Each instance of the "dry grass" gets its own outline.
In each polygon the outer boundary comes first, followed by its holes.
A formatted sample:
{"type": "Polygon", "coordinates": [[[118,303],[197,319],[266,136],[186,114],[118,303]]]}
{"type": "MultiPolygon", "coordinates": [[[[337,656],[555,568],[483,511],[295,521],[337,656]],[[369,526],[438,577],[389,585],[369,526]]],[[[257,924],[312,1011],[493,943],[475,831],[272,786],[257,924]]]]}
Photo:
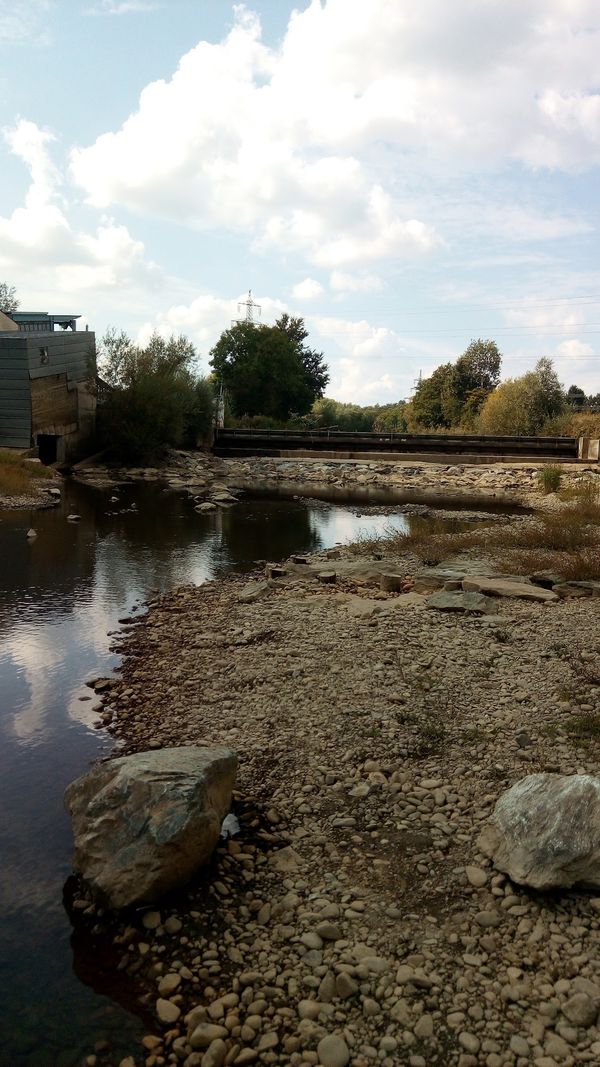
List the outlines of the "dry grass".
{"type": "Polygon", "coordinates": [[[53,471],[39,464],[30,462],[19,455],[0,449],[0,494],[7,496],[17,496],[27,494],[39,482],[53,477],[53,471]]]}
{"type": "Polygon", "coordinates": [[[491,520],[466,529],[448,530],[448,523],[442,520],[413,519],[407,531],[388,530],[381,540],[366,539],[356,544],[355,551],[361,555],[382,553],[415,556],[427,565],[433,565],[462,552],[482,552],[500,570],[506,573],[529,574],[541,570],[552,570],[571,580],[600,579],[600,488],[594,478],[584,480],[566,494],[566,505],[558,511],[506,522],[491,520]]]}

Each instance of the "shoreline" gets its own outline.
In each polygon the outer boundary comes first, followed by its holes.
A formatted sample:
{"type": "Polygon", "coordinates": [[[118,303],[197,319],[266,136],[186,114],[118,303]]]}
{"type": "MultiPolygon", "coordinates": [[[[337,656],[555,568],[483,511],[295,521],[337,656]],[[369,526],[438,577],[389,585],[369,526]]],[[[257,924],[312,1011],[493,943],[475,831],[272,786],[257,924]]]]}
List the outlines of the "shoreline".
{"type": "MultiPolygon", "coordinates": [[[[147,989],[145,1008],[159,1014],[143,1043],[144,1064],[155,1067],[173,1052],[185,1067],[256,1063],[309,1067],[321,1062],[316,1050],[324,1035],[333,1035],[340,1063],[456,1067],[593,1063],[600,1059],[600,1028],[575,1026],[564,1011],[580,980],[600,984],[596,954],[600,936],[600,897],[574,891],[540,895],[514,885],[477,851],[476,838],[499,795],[529,772],[598,770],[599,740],[577,736],[573,728],[599,704],[600,684],[577,669],[590,654],[597,666],[598,599],[565,599],[547,605],[499,598],[493,616],[450,616],[427,608],[425,597],[411,591],[412,575],[423,566],[414,557],[362,560],[343,548],[311,556],[311,561],[340,573],[329,587],[294,572],[265,586],[263,572],[178,589],[148,604],[148,613],[118,635],[123,667],[104,704],[104,720],[119,743],[114,755],[177,744],[226,744],[241,758],[234,805],[243,833],[219,846],[212,863],[189,888],[147,912],[110,919],[111,936],[126,947],[120,966],[147,989]],[[382,594],[373,575],[383,568],[406,574],[400,593],[382,594]],[[197,1024],[205,1023],[206,1046],[193,1047],[188,1039],[197,1024]]],[[[89,921],[103,921],[92,904],[89,921]]]]}
{"type": "MultiPolygon", "coordinates": [[[[363,460],[301,459],[258,457],[243,459],[224,459],[205,452],[173,451],[162,468],[109,467],[93,462],[78,464],[73,473],[76,479],[90,485],[108,489],[125,482],[161,481],[172,490],[185,492],[197,502],[210,500],[214,492],[252,488],[256,491],[270,492],[280,490],[293,493],[294,485],[300,495],[310,495],[310,488],[332,493],[331,499],[352,493],[377,495],[381,492],[390,492],[390,504],[436,498],[460,501],[469,498],[481,501],[483,497],[509,507],[528,506],[546,508],[553,503],[539,491],[538,476],[545,464],[525,463],[486,465],[419,463],[409,459],[393,462],[363,460]]],[[[587,476],[600,477],[599,464],[570,464],[561,465],[563,486],[571,487],[587,476]]]]}

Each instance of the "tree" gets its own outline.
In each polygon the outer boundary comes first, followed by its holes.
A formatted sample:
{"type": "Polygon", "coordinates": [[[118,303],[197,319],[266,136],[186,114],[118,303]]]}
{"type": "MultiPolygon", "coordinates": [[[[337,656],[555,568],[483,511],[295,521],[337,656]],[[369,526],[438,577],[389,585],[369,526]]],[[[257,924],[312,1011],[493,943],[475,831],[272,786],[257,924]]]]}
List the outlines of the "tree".
{"type": "Polygon", "coordinates": [[[10,286],[5,282],[0,282],[0,311],[6,314],[10,314],[17,311],[20,303],[16,295],[16,290],[14,286],[10,286]]]}
{"type": "Polygon", "coordinates": [[[535,435],[542,431],[545,423],[559,416],[564,411],[564,395],[559,381],[551,361],[545,357],[538,361],[534,370],[529,372],[518,378],[508,380],[500,384],[489,396],[481,410],[478,422],[478,428],[481,433],[515,435],[535,435]]]}
{"type": "Polygon", "coordinates": [[[418,385],[411,404],[411,414],[416,423],[427,428],[448,428],[452,426],[471,428],[480,409],[488,395],[498,384],[502,357],[494,341],[479,339],[471,341],[465,352],[453,363],[447,363],[438,367],[429,378],[423,379],[418,385]]]}
{"type": "Polygon", "coordinates": [[[130,462],[153,463],[160,459],[167,446],[195,446],[199,437],[206,436],[212,427],[213,405],[212,390],[207,380],[199,377],[194,368],[196,356],[193,344],[183,336],[165,339],[154,333],[145,347],[135,345],[125,333],[110,329],[100,344],[99,365],[102,387],[100,392],[99,425],[107,445],[115,455],[130,462]]]}
{"type": "Polygon", "coordinates": [[[571,385],[566,393],[566,401],[569,406],[580,410],[586,402],[586,395],[583,389],[575,385],[571,385]]]}
{"type": "Polygon", "coordinates": [[[454,367],[450,362],[437,367],[429,378],[422,379],[417,386],[411,405],[411,416],[417,424],[430,429],[446,428],[451,424],[447,415],[448,407],[448,399],[452,394],[453,387],[454,367]]]}
{"type": "Polygon", "coordinates": [[[275,326],[284,332],[295,345],[302,361],[308,384],[314,394],[314,399],[321,398],[330,379],[327,367],[324,362],[323,353],[310,348],[304,343],[309,336],[302,318],[298,317],[291,317],[285,312],[276,321],[275,326]]]}
{"type": "Polygon", "coordinates": [[[329,377],[321,355],[308,348],[304,343],[308,335],[304,327],[303,320],[282,316],[278,323],[271,327],[241,322],[224,331],[211,352],[211,365],[228,393],[232,415],[265,416],[280,420],[288,419],[291,413],[307,414],[316,398],[321,396],[329,377]]]}

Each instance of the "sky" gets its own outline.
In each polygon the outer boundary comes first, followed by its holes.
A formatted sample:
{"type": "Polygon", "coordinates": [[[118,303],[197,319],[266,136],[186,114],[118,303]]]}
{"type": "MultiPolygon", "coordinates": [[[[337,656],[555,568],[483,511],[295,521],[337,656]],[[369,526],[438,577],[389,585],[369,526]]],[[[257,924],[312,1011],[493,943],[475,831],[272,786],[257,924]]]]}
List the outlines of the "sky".
{"type": "Polygon", "coordinates": [[[256,319],[271,325],[283,310],[305,318],[311,346],[323,351],[331,376],[328,395],[360,405],[408,398],[419,376],[460,355],[474,337],[493,338],[503,354],[503,378],[523,374],[542,356],[552,357],[562,382],[600,393],[600,269],[598,231],[600,212],[600,5],[597,0],[300,0],[249,0],[245,5],[213,0],[0,0],[0,279],[16,287],[23,309],[76,314],[100,337],[112,325],[142,342],[153,332],[184,334],[196,344],[201,371],[208,372],[210,347],[246,308],[238,306],[252,290],[256,319]]]}

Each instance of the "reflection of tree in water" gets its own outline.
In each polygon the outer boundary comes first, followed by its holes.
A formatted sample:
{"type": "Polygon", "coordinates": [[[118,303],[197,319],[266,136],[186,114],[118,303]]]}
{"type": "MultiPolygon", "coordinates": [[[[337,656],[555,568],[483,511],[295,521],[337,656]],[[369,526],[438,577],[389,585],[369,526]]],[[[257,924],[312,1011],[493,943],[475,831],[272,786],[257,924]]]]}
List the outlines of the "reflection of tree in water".
{"type": "Polygon", "coordinates": [[[173,493],[164,493],[157,487],[142,487],[134,492],[130,490],[122,494],[119,504],[109,505],[108,512],[98,517],[97,578],[109,598],[122,599],[124,592],[144,594],[151,588],[168,588],[190,581],[200,582],[210,576],[210,564],[208,556],[208,542],[212,533],[211,528],[184,497],[173,493]],[[132,503],[136,503],[136,511],[129,510],[132,503]]]}
{"type": "Polygon", "coordinates": [[[216,569],[222,569],[227,566],[242,569],[250,567],[255,560],[267,560],[276,561],[285,558],[293,553],[313,551],[320,546],[319,534],[311,522],[311,511],[307,505],[299,501],[262,500],[246,500],[223,513],[221,520],[222,533],[220,545],[216,540],[211,547],[211,554],[216,569]]]}

